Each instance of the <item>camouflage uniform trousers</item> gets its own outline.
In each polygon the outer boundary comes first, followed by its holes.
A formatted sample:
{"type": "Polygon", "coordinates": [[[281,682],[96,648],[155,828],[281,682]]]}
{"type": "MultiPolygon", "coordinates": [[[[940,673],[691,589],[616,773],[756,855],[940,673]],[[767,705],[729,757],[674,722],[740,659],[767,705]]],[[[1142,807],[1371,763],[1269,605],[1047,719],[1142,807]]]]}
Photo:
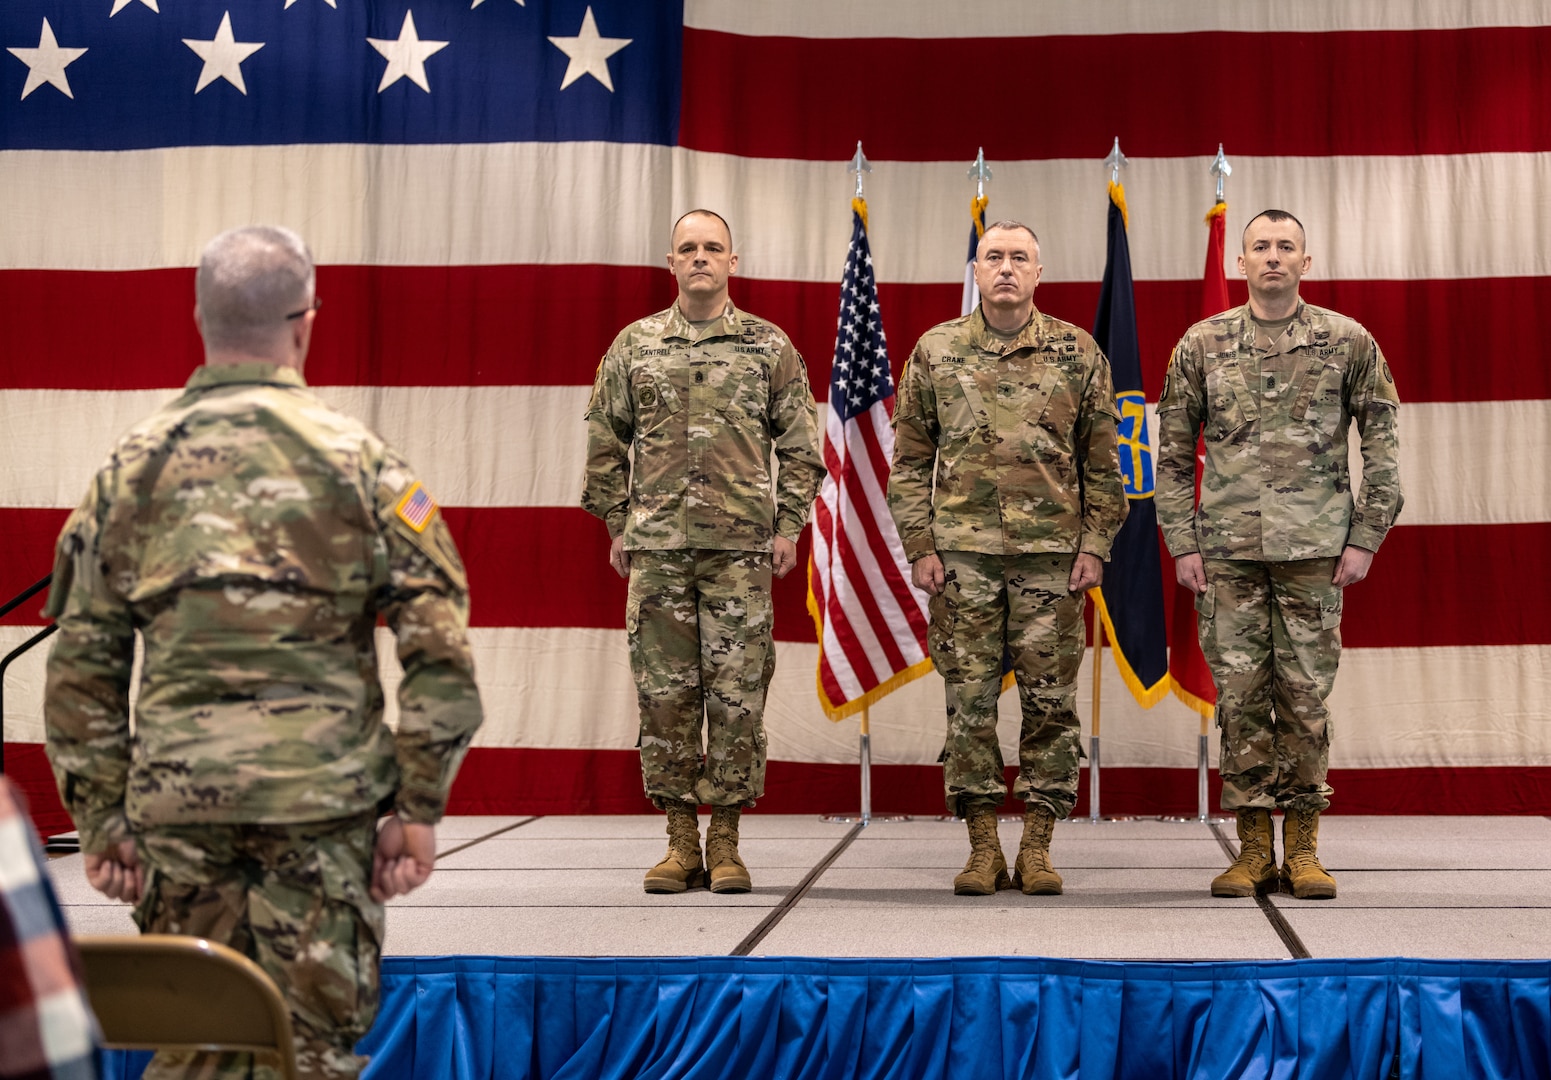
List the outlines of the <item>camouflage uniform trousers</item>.
{"type": "Polygon", "coordinates": [[[660,809],[670,802],[748,807],[763,793],[766,759],[763,710],[774,667],[771,554],[764,552],[693,549],[632,551],[626,617],[630,661],[638,692],[642,773],[646,793],[660,809]]]}
{"type": "MultiPolygon", "coordinates": [[[[352,1049],[370,1028],[379,1007],[379,971],[385,912],[368,892],[375,838],[375,812],[334,821],[281,825],[217,824],[149,827],[137,836],[138,853],[147,870],[146,892],[133,914],[140,931],[204,937],[224,943],[253,959],[279,986],[291,1010],[299,1074],[310,1079],[355,1077],[366,1063],[352,1049]]],[[[149,1080],[177,1077],[277,1077],[278,1073],[246,1053],[182,1054],[158,1054],[143,1075],[149,1080]]]]}
{"type": "Polygon", "coordinates": [[[1334,684],[1341,648],[1342,589],[1331,583],[1338,559],[1318,558],[1292,561],[1204,560],[1207,588],[1196,598],[1200,643],[1217,688],[1217,717],[1221,732],[1222,809],[1229,810],[1256,807],[1322,811],[1329,805],[1328,764],[1331,725],[1325,702],[1334,684]]]}
{"type": "Polygon", "coordinates": [[[941,550],[945,573],[944,592],[931,599],[929,642],[932,660],[946,681],[947,735],[943,758],[946,802],[949,812],[961,816],[978,807],[1000,805],[1006,794],[1003,759],[996,728],[1005,648],[1017,681],[1022,717],[1014,795],[1027,804],[1042,804],[1064,819],[1075,805],[1079,773],[1079,722],[1075,712],[1075,690],[1083,649],[1082,622],[1083,596],[1067,590],[1073,555],[1053,553],[1004,556],[941,550]]]}

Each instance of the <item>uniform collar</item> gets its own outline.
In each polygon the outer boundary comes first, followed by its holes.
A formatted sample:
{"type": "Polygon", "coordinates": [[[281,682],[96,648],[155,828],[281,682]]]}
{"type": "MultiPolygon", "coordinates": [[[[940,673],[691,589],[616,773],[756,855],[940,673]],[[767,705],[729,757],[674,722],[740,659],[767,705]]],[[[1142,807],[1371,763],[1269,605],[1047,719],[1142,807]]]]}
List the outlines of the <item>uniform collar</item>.
{"type": "Polygon", "coordinates": [[[236,384],[262,384],[301,388],[308,386],[301,372],[287,365],[259,362],[252,362],[228,365],[216,365],[208,364],[197,367],[186,384],[186,390],[197,390],[236,384]]]}
{"type": "Polygon", "coordinates": [[[692,342],[716,337],[735,336],[740,333],[738,311],[729,298],[719,322],[710,324],[702,331],[696,329],[683,314],[676,300],[669,310],[668,321],[663,334],[663,338],[678,338],[692,342]]]}
{"type": "MultiPolygon", "coordinates": [[[[1283,337],[1278,339],[1276,352],[1284,352],[1305,346],[1309,343],[1313,327],[1312,319],[1308,312],[1308,305],[1300,297],[1292,321],[1283,337]]],[[[1232,314],[1236,321],[1234,329],[1243,349],[1250,350],[1254,348],[1257,327],[1250,306],[1248,301],[1232,314]]]]}
{"type": "Polygon", "coordinates": [[[1041,348],[1044,343],[1044,318],[1037,307],[1032,308],[1029,321],[1011,342],[1005,342],[990,330],[984,316],[982,307],[978,305],[969,317],[968,327],[970,344],[980,351],[1003,355],[1025,348],[1041,348]]]}

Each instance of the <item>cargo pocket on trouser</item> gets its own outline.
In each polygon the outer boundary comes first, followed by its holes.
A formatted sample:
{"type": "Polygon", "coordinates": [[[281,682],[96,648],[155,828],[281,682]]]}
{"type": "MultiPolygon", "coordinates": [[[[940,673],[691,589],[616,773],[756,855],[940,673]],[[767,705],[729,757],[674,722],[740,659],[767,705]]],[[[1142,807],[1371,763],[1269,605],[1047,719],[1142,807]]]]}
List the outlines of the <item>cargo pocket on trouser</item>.
{"type": "Polygon", "coordinates": [[[641,598],[637,592],[630,590],[627,594],[627,600],[625,612],[625,628],[632,642],[639,629],[641,598]]]}
{"type": "Polygon", "coordinates": [[[148,933],[167,932],[155,926],[153,921],[159,916],[161,875],[154,867],[147,867],[142,895],[132,909],[131,914],[133,921],[142,934],[148,933]]]}
{"type": "Polygon", "coordinates": [[[1208,582],[1202,592],[1194,595],[1194,605],[1198,620],[1198,637],[1206,659],[1211,663],[1215,650],[1214,618],[1215,614],[1215,583],[1208,582]]]}
{"type": "Polygon", "coordinates": [[[640,585],[638,580],[643,568],[633,565],[630,571],[624,620],[624,625],[627,635],[627,656],[633,680],[639,689],[640,675],[644,668],[644,661],[639,630],[640,626],[642,599],[640,585]]]}
{"type": "Polygon", "coordinates": [[[928,651],[935,667],[945,680],[955,681],[960,677],[955,646],[955,616],[954,605],[949,601],[945,587],[944,591],[928,599],[928,651]]]}
{"type": "MultiPolygon", "coordinates": [[[[293,955],[288,964],[289,985],[284,988],[296,1022],[299,1055],[329,1054],[337,1058],[333,1067],[347,1075],[360,1067],[352,1048],[369,1029],[378,1012],[380,964],[385,919],[383,906],[372,899],[368,891],[376,824],[369,819],[349,827],[344,825],[317,838],[315,856],[318,876],[308,908],[294,927],[293,955]]],[[[284,942],[274,941],[275,954],[284,956],[284,942]]],[[[324,1063],[312,1061],[312,1067],[325,1072],[324,1063]]],[[[285,927],[277,927],[277,937],[285,936],[285,927]]]]}
{"type": "Polygon", "coordinates": [[[1344,593],[1338,589],[1333,595],[1320,598],[1320,625],[1322,630],[1339,630],[1342,618],[1344,593]]]}
{"type": "MultiPolygon", "coordinates": [[[[1217,656],[1215,622],[1215,584],[1209,581],[1203,590],[1194,596],[1194,605],[1197,616],[1198,642],[1209,670],[1214,673],[1217,666],[1217,656]]],[[[1214,713],[1214,724],[1221,728],[1221,716],[1214,713]]]]}

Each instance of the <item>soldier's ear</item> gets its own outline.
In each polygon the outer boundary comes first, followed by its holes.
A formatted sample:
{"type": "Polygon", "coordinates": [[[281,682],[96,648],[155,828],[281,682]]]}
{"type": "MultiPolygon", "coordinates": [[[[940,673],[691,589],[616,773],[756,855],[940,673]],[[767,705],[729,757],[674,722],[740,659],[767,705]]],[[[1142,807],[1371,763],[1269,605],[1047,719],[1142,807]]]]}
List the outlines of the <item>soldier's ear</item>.
{"type": "Polygon", "coordinates": [[[729,258],[728,269],[729,276],[737,272],[738,260],[738,256],[736,253],[732,253],[729,258]]]}

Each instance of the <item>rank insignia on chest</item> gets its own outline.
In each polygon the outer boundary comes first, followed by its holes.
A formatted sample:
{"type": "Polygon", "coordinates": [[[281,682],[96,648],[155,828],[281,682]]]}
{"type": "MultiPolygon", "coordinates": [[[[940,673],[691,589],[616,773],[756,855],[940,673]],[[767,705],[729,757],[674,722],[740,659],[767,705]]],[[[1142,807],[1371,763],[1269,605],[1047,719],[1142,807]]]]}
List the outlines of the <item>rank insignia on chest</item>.
{"type": "Polygon", "coordinates": [[[437,505],[420,483],[416,482],[398,503],[395,511],[398,517],[418,533],[423,532],[436,513],[437,505]]]}
{"type": "Polygon", "coordinates": [[[642,405],[650,407],[655,405],[657,400],[657,395],[655,389],[651,387],[642,388],[640,395],[640,401],[642,405]]]}

